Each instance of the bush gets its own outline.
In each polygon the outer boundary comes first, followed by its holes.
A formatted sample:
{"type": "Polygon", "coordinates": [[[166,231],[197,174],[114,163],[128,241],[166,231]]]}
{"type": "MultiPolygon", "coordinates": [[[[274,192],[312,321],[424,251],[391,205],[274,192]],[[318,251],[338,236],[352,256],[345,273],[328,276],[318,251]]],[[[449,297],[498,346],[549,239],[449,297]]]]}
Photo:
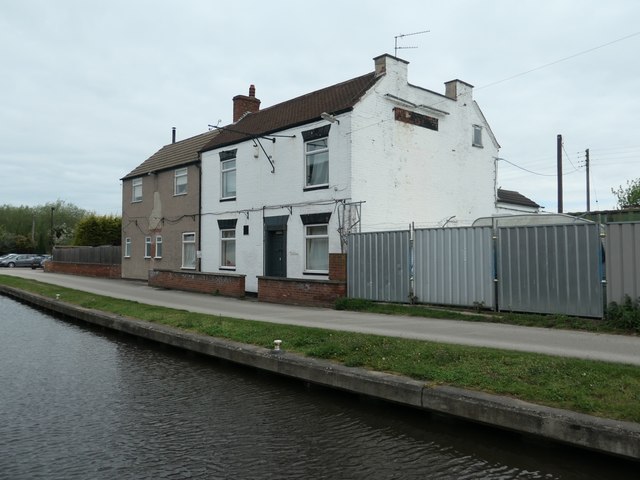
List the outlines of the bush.
{"type": "Polygon", "coordinates": [[[615,328],[640,333],[640,298],[633,300],[627,294],[622,304],[611,302],[608,307],[606,313],[606,319],[608,324],[615,328]]]}

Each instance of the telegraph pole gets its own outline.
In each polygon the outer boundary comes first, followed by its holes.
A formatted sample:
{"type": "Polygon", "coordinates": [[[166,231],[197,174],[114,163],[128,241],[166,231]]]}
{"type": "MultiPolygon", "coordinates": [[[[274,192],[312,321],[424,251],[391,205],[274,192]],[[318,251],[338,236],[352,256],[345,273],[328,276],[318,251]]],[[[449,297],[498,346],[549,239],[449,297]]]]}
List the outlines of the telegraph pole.
{"type": "Polygon", "coordinates": [[[586,149],[585,153],[586,155],[585,159],[586,171],[586,197],[587,203],[586,208],[587,212],[590,212],[590,182],[589,161],[589,149],[586,149]]]}
{"type": "Polygon", "coordinates": [[[557,137],[557,193],[558,213],[563,213],[563,200],[562,167],[562,135],[558,134],[557,137]]]}

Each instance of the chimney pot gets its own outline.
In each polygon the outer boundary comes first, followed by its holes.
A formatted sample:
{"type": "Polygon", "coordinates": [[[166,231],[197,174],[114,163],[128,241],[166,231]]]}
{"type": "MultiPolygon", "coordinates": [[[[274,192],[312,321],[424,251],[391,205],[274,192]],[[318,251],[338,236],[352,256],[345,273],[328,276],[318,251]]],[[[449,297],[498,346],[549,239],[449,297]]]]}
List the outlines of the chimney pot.
{"type": "Polygon", "coordinates": [[[175,143],[176,141],[176,127],[172,127],[172,143],[175,143]]]}
{"type": "Polygon", "coordinates": [[[251,84],[249,88],[249,97],[255,97],[255,85],[251,84]]]}

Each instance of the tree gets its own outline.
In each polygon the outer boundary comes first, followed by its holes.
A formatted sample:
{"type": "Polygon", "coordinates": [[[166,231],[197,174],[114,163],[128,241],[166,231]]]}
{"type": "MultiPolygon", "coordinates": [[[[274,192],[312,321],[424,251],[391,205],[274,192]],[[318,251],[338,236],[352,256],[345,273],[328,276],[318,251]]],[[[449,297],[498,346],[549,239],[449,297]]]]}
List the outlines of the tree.
{"type": "Polygon", "coordinates": [[[626,187],[620,186],[616,189],[611,189],[612,192],[617,198],[618,209],[633,208],[640,208],[640,178],[633,180],[627,180],[627,184],[626,187]]]}
{"type": "Polygon", "coordinates": [[[77,225],[75,231],[74,245],[79,246],[119,245],[121,242],[121,221],[120,217],[91,215],[81,220],[77,225]]]}

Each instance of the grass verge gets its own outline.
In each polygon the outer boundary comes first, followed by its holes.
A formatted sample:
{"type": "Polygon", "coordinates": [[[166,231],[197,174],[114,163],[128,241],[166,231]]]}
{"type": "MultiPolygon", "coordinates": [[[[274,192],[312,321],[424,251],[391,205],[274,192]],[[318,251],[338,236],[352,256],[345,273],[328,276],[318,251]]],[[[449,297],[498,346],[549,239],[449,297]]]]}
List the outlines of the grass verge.
{"type": "Polygon", "coordinates": [[[0,283],[51,298],[59,294],[63,301],[84,307],[127,316],[239,342],[271,348],[273,338],[283,338],[286,351],[337,362],[347,365],[403,375],[434,385],[448,385],[517,398],[534,403],[614,419],[640,422],[640,367],[486,348],[461,346],[268,323],[201,314],[116,299],[19,278],[0,275],[0,283]]]}

